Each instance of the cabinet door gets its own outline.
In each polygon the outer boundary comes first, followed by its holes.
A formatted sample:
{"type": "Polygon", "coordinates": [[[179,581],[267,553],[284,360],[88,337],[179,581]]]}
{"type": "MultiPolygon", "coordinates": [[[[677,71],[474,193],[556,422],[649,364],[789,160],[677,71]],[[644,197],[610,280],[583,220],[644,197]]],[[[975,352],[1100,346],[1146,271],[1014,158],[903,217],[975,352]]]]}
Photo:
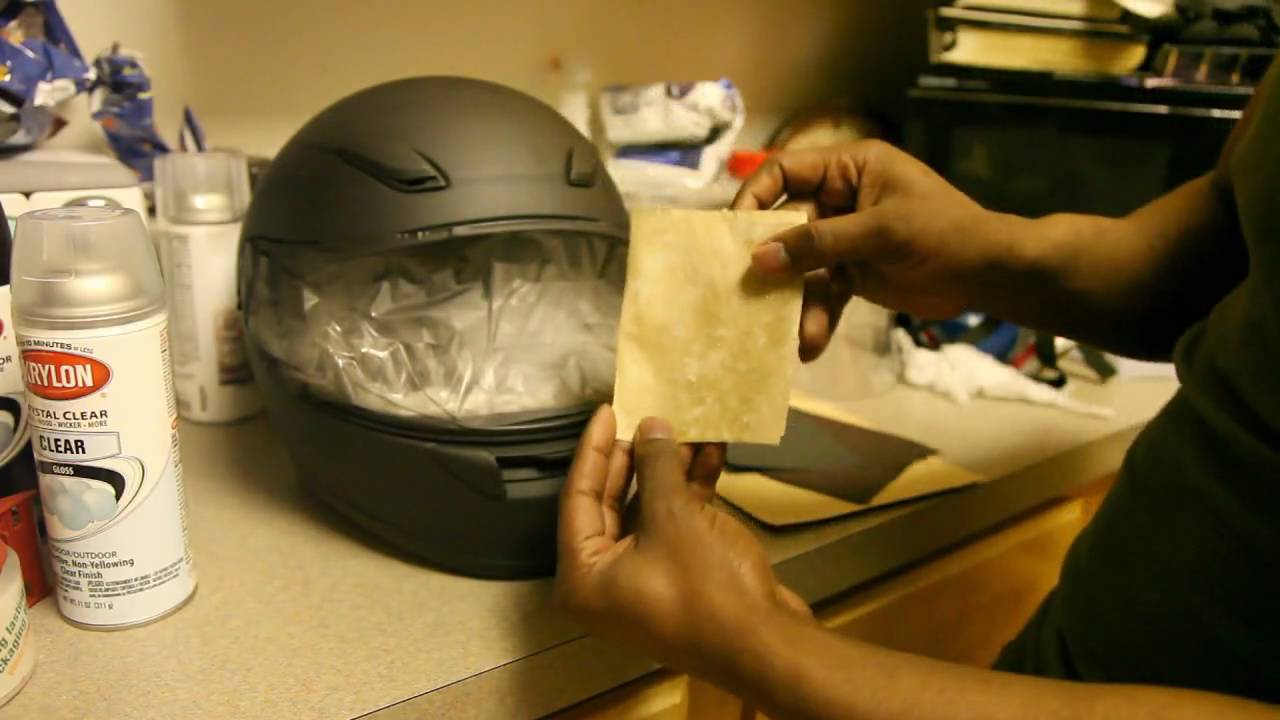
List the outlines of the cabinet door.
{"type": "Polygon", "coordinates": [[[688,710],[688,688],[690,681],[688,677],[667,671],[660,671],[552,716],[556,720],[684,720],[691,716],[688,710]]]}
{"type": "Polygon", "coordinates": [[[700,679],[663,671],[633,682],[623,687],[553,716],[554,720],[752,720],[759,716],[734,695],[700,679]]]}
{"type": "Polygon", "coordinates": [[[823,624],[838,633],[870,643],[948,661],[979,666],[990,666],[1003,646],[1019,631],[1057,581],[1065,552],[1091,515],[1088,500],[1074,499],[1057,504],[1010,523],[994,533],[827,604],[816,611],[823,624]]]}

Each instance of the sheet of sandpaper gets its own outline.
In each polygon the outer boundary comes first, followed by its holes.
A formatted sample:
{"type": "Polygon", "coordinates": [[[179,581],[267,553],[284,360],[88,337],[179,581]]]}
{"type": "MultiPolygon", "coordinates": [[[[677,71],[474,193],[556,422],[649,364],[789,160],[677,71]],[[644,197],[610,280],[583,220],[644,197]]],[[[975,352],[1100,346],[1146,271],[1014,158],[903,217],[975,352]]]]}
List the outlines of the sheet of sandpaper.
{"type": "MultiPolygon", "coordinates": [[[[764,524],[774,527],[781,527],[827,520],[951,490],[981,482],[983,478],[936,455],[931,455],[912,463],[865,502],[854,502],[807,488],[789,484],[757,472],[725,471],[717,485],[717,491],[723,499],[764,524]]],[[[863,419],[850,413],[842,407],[804,394],[795,394],[792,399],[792,409],[854,427],[876,429],[863,419]]]]}
{"type": "Polygon", "coordinates": [[[614,404],[619,438],[630,439],[641,418],[659,415],[672,423],[679,440],[687,442],[728,441],[777,444],[785,428],[791,375],[796,362],[803,281],[795,277],[765,277],[749,272],[751,250],[768,237],[808,220],[804,213],[784,211],[722,211],[657,209],[636,211],[632,216],[627,275],[618,334],[614,404]]]}
{"type": "Polygon", "coordinates": [[[728,447],[727,464],[731,469],[759,471],[778,480],[857,503],[867,503],[913,463],[932,454],[931,448],[901,437],[815,415],[793,408],[788,417],[786,431],[779,445],[732,444],[728,447]]]}

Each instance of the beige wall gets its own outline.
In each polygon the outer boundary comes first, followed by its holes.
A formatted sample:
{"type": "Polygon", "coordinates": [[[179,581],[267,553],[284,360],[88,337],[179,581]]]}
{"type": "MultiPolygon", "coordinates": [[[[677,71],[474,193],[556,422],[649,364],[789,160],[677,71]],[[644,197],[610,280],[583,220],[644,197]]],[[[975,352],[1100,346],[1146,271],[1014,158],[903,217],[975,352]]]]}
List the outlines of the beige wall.
{"type": "Polygon", "coordinates": [[[787,113],[808,103],[840,95],[890,110],[924,58],[922,10],[929,0],[682,0],[559,1],[475,0],[468,2],[368,0],[289,2],[278,0],[61,0],[60,4],[86,53],[94,53],[115,38],[145,53],[154,77],[159,121],[166,138],[173,138],[184,99],[195,107],[213,144],[272,153],[300,124],[324,106],[353,91],[379,81],[419,74],[461,74],[496,80],[552,100],[559,82],[550,65],[553,57],[590,67],[598,83],[731,77],[741,86],[758,135],[787,113]]]}

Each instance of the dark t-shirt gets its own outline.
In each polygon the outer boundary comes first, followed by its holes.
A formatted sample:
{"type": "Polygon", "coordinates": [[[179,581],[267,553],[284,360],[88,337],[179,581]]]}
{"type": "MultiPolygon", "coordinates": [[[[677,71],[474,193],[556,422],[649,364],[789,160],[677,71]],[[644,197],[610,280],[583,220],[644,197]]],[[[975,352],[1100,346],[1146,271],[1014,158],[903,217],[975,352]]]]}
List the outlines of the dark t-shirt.
{"type": "Polygon", "coordinates": [[[1229,160],[1229,170],[1249,259],[1248,276],[1180,339],[1174,354],[1182,388],[1140,435],[1126,457],[1118,480],[1095,517],[1067,554],[1059,584],[1020,635],[1003,651],[996,668],[1041,675],[1101,682],[1129,682],[1189,687],[1280,703],[1280,89],[1274,77],[1256,99],[1252,123],[1229,160]]]}

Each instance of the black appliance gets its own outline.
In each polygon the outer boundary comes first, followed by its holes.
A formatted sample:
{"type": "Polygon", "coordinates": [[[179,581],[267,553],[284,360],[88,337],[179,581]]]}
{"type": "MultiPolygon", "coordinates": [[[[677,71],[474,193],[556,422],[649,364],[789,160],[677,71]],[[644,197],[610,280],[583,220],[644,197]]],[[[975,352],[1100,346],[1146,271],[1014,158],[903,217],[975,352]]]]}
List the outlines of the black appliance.
{"type": "Polygon", "coordinates": [[[904,137],[906,148],[986,207],[1033,217],[1055,212],[1077,212],[1117,216],[1126,214],[1174,187],[1213,168],[1227,136],[1253,93],[1250,87],[1187,85],[1149,76],[1116,77],[1082,76],[938,66],[921,76],[910,90],[904,137]]]}

